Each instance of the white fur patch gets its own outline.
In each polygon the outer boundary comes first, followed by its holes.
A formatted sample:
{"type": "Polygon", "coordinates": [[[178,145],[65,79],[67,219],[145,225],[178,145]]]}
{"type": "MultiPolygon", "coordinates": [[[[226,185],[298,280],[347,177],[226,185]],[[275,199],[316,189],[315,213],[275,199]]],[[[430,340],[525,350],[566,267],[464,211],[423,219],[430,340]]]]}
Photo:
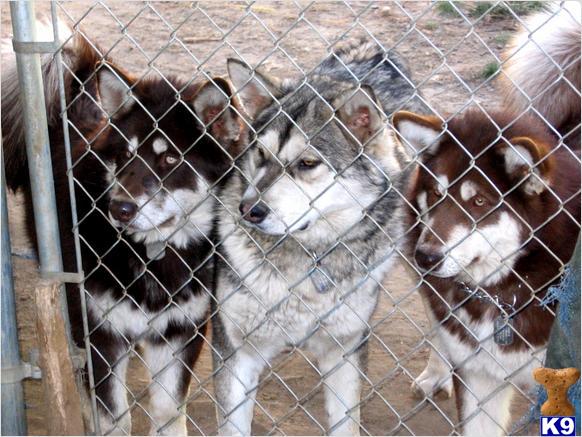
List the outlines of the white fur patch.
{"type": "MultiPolygon", "coordinates": [[[[112,378],[111,379],[111,397],[113,404],[107,406],[111,411],[106,411],[100,408],[97,410],[100,429],[102,435],[131,435],[131,420],[129,406],[127,398],[126,379],[128,363],[129,363],[129,349],[116,363],[111,369],[112,378]]],[[[93,421],[91,420],[91,428],[93,428],[93,421]]]]}
{"type": "Polygon", "coordinates": [[[438,175],[436,176],[437,184],[437,188],[438,192],[442,195],[445,195],[447,190],[449,186],[449,180],[447,176],[445,175],[438,175]]]}
{"type": "Polygon", "coordinates": [[[438,330],[443,329],[438,323],[431,309],[429,302],[423,296],[422,300],[426,315],[430,324],[430,330],[426,339],[431,346],[428,362],[425,368],[417,378],[412,382],[412,390],[422,396],[426,396],[430,397],[435,394],[440,390],[444,390],[450,398],[453,393],[452,366],[447,358],[445,345],[441,345],[441,337],[438,333],[438,330]]]}
{"type": "Polygon", "coordinates": [[[254,401],[256,397],[258,381],[268,359],[274,355],[272,351],[262,349],[260,355],[253,349],[249,347],[241,347],[225,363],[226,371],[219,375],[222,383],[216,389],[216,394],[222,406],[228,414],[225,418],[221,413],[221,408],[217,409],[219,420],[219,426],[218,435],[237,435],[246,436],[251,435],[251,426],[253,415],[254,401]]]}
{"type": "Polygon", "coordinates": [[[117,117],[130,110],[135,103],[128,85],[115,73],[107,67],[104,66],[98,73],[99,77],[99,83],[100,103],[107,114],[117,117]]]}
{"type": "Polygon", "coordinates": [[[533,166],[533,160],[531,155],[524,146],[515,145],[507,147],[504,152],[505,166],[507,173],[510,174],[522,167],[526,166],[531,169],[531,174],[522,186],[526,194],[531,195],[539,194],[544,191],[549,182],[541,178],[539,170],[533,166]]]}
{"type": "Polygon", "coordinates": [[[493,336],[494,328],[493,321],[484,316],[481,321],[473,322],[463,308],[455,311],[455,315],[465,327],[469,328],[472,335],[479,343],[478,349],[462,341],[445,329],[439,329],[437,333],[441,338],[441,344],[445,346],[444,352],[455,367],[462,367],[464,376],[463,385],[468,385],[468,390],[463,392],[463,401],[462,420],[467,420],[463,430],[465,435],[506,435],[507,430],[500,428],[507,425],[510,410],[508,406],[512,391],[508,382],[528,391],[535,383],[532,376],[533,369],[543,364],[545,355],[545,348],[538,350],[523,350],[515,352],[506,352],[494,343],[493,336]]]}
{"type": "Polygon", "coordinates": [[[284,144],[280,153],[280,159],[284,162],[291,162],[298,158],[301,153],[307,150],[307,145],[305,137],[299,133],[295,132],[290,137],[288,141],[284,144]]]}
{"type": "Polygon", "coordinates": [[[405,138],[416,151],[430,154],[434,154],[438,151],[440,140],[439,135],[440,137],[441,132],[413,122],[408,120],[402,120],[398,125],[398,130],[403,138],[405,138]]]}
{"type": "Polygon", "coordinates": [[[460,194],[463,201],[467,201],[474,197],[478,193],[476,184],[471,181],[466,181],[461,184],[460,190],[460,194]]]}
{"type": "Polygon", "coordinates": [[[241,200],[247,200],[254,197],[261,195],[256,188],[256,187],[259,182],[264,176],[266,172],[265,168],[260,168],[257,172],[253,179],[251,183],[245,191],[241,200]]]}
{"type": "Polygon", "coordinates": [[[531,195],[540,194],[549,186],[550,182],[541,178],[535,169],[534,172],[530,175],[528,179],[524,184],[524,190],[526,194],[531,195]]]}
{"type": "MultiPolygon", "coordinates": [[[[510,217],[507,212],[503,212],[496,223],[490,224],[472,231],[469,227],[461,225],[454,226],[441,250],[449,253],[437,268],[430,273],[439,277],[457,277],[461,280],[470,283],[478,283],[482,286],[487,286],[497,283],[509,273],[520,253],[520,227],[518,222],[510,217]]],[[[430,231],[427,226],[420,235],[418,246],[420,247],[430,231]]]]}
{"type": "Polygon", "coordinates": [[[263,146],[266,149],[270,151],[274,154],[278,153],[279,147],[279,134],[277,130],[270,130],[264,134],[259,136],[257,140],[258,140],[259,144],[263,146]]]}
{"type": "MultiPolygon", "coordinates": [[[[301,238],[309,238],[307,229],[311,229],[315,232],[313,225],[320,220],[332,226],[336,233],[355,224],[363,217],[364,211],[376,198],[372,192],[360,181],[352,180],[345,174],[340,177],[329,165],[322,164],[301,178],[286,172],[278,177],[259,195],[272,211],[261,223],[255,226],[266,234],[279,235],[303,230],[301,238]]],[[[308,147],[303,136],[299,134],[292,134],[288,142],[280,148],[279,159],[284,162],[291,162],[298,158],[308,147]]],[[[245,191],[243,200],[257,195],[255,186],[264,175],[265,169],[259,169],[252,178],[253,182],[245,191]]]]}
{"type": "Polygon", "coordinates": [[[105,173],[105,177],[106,181],[109,185],[113,184],[115,180],[115,175],[117,170],[117,166],[115,162],[113,161],[110,161],[106,162],[107,172],[105,173]]]}
{"type": "Polygon", "coordinates": [[[133,239],[138,242],[142,241],[146,244],[167,240],[178,248],[185,248],[194,241],[209,238],[213,223],[215,198],[205,190],[202,192],[184,189],[178,189],[163,197],[161,204],[156,205],[155,200],[144,204],[147,199],[146,195],[137,199],[139,205],[143,205],[132,225],[136,225],[149,230],[143,231],[137,231],[132,234],[133,239]],[[173,221],[166,226],[159,226],[173,216],[173,221]]]}
{"type": "Polygon", "coordinates": [[[171,302],[166,309],[157,313],[150,312],[143,308],[138,308],[130,299],[122,302],[115,300],[111,294],[107,293],[90,297],[87,302],[90,311],[98,318],[107,321],[103,326],[120,335],[135,337],[144,336],[149,333],[160,334],[167,328],[170,323],[185,324],[204,320],[208,307],[210,297],[208,293],[203,293],[179,304],[171,302]]]}
{"type": "MultiPolygon", "coordinates": [[[[194,103],[194,108],[197,114],[201,117],[204,115],[204,111],[208,108],[214,108],[222,110],[228,103],[228,98],[225,94],[224,91],[214,84],[209,83],[196,95],[194,103]]],[[[214,116],[213,119],[201,120],[206,123],[214,121],[214,116]]]]}
{"type": "Polygon", "coordinates": [[[182,372],[185,366],[180,359],[180,351],[184,345],[165,342],[162,344],[156,345],[149,343],[144,347],[144,357],[152,378],[152,382],[148,390],[150,402],[148,413],[151,419],[150,435],[178,435],[183,436],[187,435],[185,413],[180,409],[183,399],[179,392],[178,388],[182,381],[182,372]]]}
{"type": "Polygon", "coordinates": [[[139,142],[138,137],[133,137],[132,139],[131,137],[128,147],[130,152],[135,153],[139,145],[139,142]]]}
{"type": "Polygon", "coordinates": [[[560,126],[572,111],[580,106],[579,87],[580,68],[581,6],[580,1],[565,1],[563,2],[551,2],[548,11],[531,15],[524,20],[522,29],[509,44],[509,48],[503,68],[510,82],[515,83],[516,87],[509,87],[506,91],[505,104],[511,108],[521,112],[533,104],[541,113],[549,125],[560,126]],[[563,75],[563,79],[557,80],[563,75]]]}
{"type": "Polygon", "coordinates": [[[168,149],[168,144],[165,139],[160,138],[156,138],[153,142],[152,147],[154,152],[159,155],[167,151],[168,149]]]}
{"type": "Polygon", "coordinates": [[[329,419],[330,435],[344,436],[349,435],[358,435],[360,426],[360,409],[355,407],[360,403],[361,380],[359,359],[355,354],[345,357],[343,348],[337,348],[325,354],[319,360],[320,372],[325,376],[323,380],[326,411],[329,419]],[[346,421],[346,410],[350,412],[346,421]]]}
{"type": "Polygon", "coordinates": [[[523,166],[532,167],[533,161],[531,154],[522,146],[516,145],[512,145],[507,147],[504,152],[505,162],[505,167],[508,174],[512,173],[519,168],[523,166]]]}
{"type": "Polygon", "coordinates": [[[286,172],[260,195],[272,212],[258,225],[263,232],[274,235],[279,235],[312,226],[323,216],[327,222],[337,227],[336,232],[346,229],[358,222],[363,216],[365,208],[375,201],[375,196],[360,183],[350,180],[346,177],[336,178],[334,172],[326,166],[320,165],[321,169],[313,170],[323,172],[318,177],[308,181],[293,177],[286,172]]]}
{"type": "MultiPolygon", "coordinates": [[[[213,225],[215,198],[209,191],[206,181],[198,176],[198,190],[180,189],[171,191],[161,190],[153,197],[142,195],[132,200],[138,205],[138,213],[127,229],[127,233],[131,235],[134,241],[149,244],[166,241],[172,244],[177,248],[184,248],[195,241],[209,237],[213,225]]],[[[123,225],[116,220],[109,213],[109,219],[114,226],[123,227],[123,225]]],[[[116,198],[117,186],[113,192],[112,198],[116,198]]]]}
{"type": "Polygon", "coordinates": [[[417,195],[417,196],[416,200],[421,212],[426,212],[428,209],[427,194],[424,190],[417,195]]]}

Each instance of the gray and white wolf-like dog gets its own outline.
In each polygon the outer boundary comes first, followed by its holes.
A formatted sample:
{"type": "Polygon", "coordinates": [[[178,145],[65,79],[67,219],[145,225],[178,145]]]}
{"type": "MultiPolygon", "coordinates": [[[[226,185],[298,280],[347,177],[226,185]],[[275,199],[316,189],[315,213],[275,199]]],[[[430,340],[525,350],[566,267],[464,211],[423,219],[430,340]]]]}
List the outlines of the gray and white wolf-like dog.
{"type": "Polygon", "coordinates": [[[376,306],[379,284],[397,256],[395,252],[404,236],[402,191],[410,171],[407,151],[394,138],[385,118],[399,108],[426,109],[409,81],[406,67],[396,55],[388,54],[373,43],[360,41],[330,55],[302,81],[279,81],[234,59],[228,62],[229,75],[251,119],[247,152],[240,157],[220,196],[224,210],[219,212],[218,249],[219,256],[213,333],[216,394],[220,434],[250,434],[255,400],[260,374],[282,352],[299,348],[314,355],[323,381],[329,434],[359,434],[360,379],[365,369],[368,322],[376,306]]]}

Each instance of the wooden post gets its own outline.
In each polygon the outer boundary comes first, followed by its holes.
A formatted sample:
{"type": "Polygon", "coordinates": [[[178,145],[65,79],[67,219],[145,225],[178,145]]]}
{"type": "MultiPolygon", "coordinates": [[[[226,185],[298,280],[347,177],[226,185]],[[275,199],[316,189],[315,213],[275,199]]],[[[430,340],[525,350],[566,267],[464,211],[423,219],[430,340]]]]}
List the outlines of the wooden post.
{"type": "Polygon", "coordinates": [[[69,352],[66,329],[60,306],[61,283],[53,280],[41,280],[35,290],[35,297],[37,317],[37,331],[45,399],[47,410],[47,431],[49,435],[84,435],[81,400],[75,380],[72,362],[69,352]]]}

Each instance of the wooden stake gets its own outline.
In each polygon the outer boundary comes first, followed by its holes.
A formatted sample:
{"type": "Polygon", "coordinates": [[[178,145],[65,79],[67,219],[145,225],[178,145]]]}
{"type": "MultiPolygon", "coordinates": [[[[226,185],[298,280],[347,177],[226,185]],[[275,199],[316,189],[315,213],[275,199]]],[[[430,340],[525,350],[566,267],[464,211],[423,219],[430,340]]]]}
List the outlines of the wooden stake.
{"type": "Polygon", "coordinates": [[[84,435],[84,430],[82,416],[80,395],[77,389],[67,338],[64,321],[59,303],[60,283],[53,280],[41,280],[35,290],[35,297],[37,317],[37,332],[46,406],[47,406],[47,431],[49,435],[84,435]]]}

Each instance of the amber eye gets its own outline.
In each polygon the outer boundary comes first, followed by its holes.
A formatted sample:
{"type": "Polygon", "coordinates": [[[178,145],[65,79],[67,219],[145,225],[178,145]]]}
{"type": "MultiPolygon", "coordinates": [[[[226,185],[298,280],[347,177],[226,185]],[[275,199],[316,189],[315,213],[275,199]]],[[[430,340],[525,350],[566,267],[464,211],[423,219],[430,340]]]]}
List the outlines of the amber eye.
{"type": "Polygon", "coordinates": [[[127,160],[128,159],[132,158],[133,155],[131,151],[127,150],[124,152],[124,156],[127,160]]]}
{"type": "Polygon", "coordinates": [[[322,162],[314,158],[305,158],[300,161],[298,165],[299,169],[306,170],[308,170],[317,167],[322,162]]]}
{"type": "Polygon", "coordinates": [[[165,160],[166,164],[173,166],[174,165],[179,161],[178,157],[169,154],[165,156],[165,160]]]}
{"type": "Polygon", "coordinates": [[[485,204],[485,200],[481,197],[477,196],[476,198],[475,196],[474,202],[473,202],[475,206],[480,207],[484,205],[485,204]]]}
{"type": "Polygon", "coordinates": [[[441,191],[437,188],[433,190],[433,192],[435,196],[440,197],[444,196],[443,195],[441,191]]]}

